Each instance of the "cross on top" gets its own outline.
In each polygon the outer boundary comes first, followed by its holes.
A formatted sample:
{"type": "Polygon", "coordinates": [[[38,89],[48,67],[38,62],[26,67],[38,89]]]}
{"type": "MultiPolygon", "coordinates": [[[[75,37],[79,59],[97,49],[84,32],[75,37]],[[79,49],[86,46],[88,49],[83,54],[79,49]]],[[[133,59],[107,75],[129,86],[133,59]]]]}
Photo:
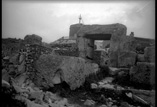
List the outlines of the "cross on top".
{"type": "Polygon", "coordinates": [[[80,23],[82,18],[80,14],[79,19],[79,23],[80,23]]]}

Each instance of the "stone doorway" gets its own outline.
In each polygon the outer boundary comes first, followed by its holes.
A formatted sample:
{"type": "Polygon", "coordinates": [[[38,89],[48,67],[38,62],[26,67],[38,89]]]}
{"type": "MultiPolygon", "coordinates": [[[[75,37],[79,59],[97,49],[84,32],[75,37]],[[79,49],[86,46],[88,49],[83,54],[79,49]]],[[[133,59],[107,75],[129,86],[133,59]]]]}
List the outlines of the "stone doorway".
{"type": "Polygon", "coordinates": [[[110,40],[112,35],[110,34],[87,34],[83,37],[85,37],[84,44],[85,42],[84,46],[86,49],[85,48],[86,52],[85,51],[86,55],[84,55],[84,57],[89,59],[93,59],[94,55],[95,46],[94,42],[97,40],[105,40],[103,41],[108,40],[110,40]]]}

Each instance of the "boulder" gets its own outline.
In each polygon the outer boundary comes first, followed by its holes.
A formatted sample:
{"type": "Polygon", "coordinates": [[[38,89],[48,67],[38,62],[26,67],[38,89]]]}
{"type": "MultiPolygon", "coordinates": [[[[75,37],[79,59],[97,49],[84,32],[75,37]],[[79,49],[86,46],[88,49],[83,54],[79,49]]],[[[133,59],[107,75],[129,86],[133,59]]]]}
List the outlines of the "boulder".
{"type": "Polygon", "coordinates": [[[155,46],[150,46],[152,47],[146,47],[144,50],[144,56],[146,61],[149,62],[155,62],[155,46]]]}
{"type": "Polygon", "coordinates": [[[38,104],[33,101],[30,100],[24,97],[20,96],[19,97],[18,95],[14,98],[25,103],[27,107],[49,107],[49,106],[43,103],[44,104],[38,104]]]}
{"type": "Polygon", "coordinates": [[[132,93],[133,93],[132,96],[133,100],[134,100],[143,104],[148,105],[148,104],[153,105],[150,107],[155,107],[155,90],[143,90],[131,89],[132,93]]]}
{"type": "Polygon", "coordinates": [[[26,69],[25,62],[24,60],[20,65],[17,65],[17,68],[18,72],[23,73],[24,73],[26,69]]]}
{"type": "Polygon", "coordinates": [[[103,84],[113,83],[111,82],[115,79],[112,77],[107,77],[100,82],[103,82],[103,84]]]}
{"type": "Polygon", "coordinates": [[[62,72],[61,74],[62,76],[61,75],[62,80],[69,84],[71,89],[73,90],[79,87],[85,82],[85,78],[89,76],[91,74],[96,74],[98,69],[98,65],[87,61],[87,60],[84,59],[79,57],[67,57],[67,59],[66,57],[62,63],[60,68],[62,72]]]}
{"type": "Polygon", "coordinates": [[[84,105],[91,106],[93,106],[95,103],[96,102],[92,100],[88,100],[88,98],[84,103],[84,105]]]}
{"type": "Polygon", "coordinates": [[[52,80],[53,84],[57,84],[61,83],[61,77],[59,76],[62,76],[58,73],[60,72],[56,73],[53,79],[52,80]]]}
{"type": "Polygon", "coordinates": [[[129,74],[130,72],[130,81],[131,81],[144,84],[149,84],[153,86],[155,85],[155,64],[153,63],[141,62],[137,62],[137,65],[136,65],[132,67],[131,68],[129,74]]]}
{"type": "Polygon", "coordinates": [[[97,89],[98,87],[98,85],[94,83],[91,83],[91,89],[97,89]]]}
{"type": "Polygon", "coordinates": [[[109,74],[112,75],[117,75],[120,70],[120,69],[112,67],[109,67],[109,74]]]}
{"type": "Polygon", "coordinates": [[[40,91],[33,91],[35,92],[30,92],[29,95],[29,99],[36,99],[34,100],[38,101],[42,103],[43,102],[44,92],[40,91]]]}
{"type": "Polygon", "coordinates": [[[41,55],[37,61],[35,63],[35,69],[37,70],[36,75],[35,77],[34,75],[34,79],[33,81],[37,86],[42,87],[48,88],[49,87],[53,87],[55,81],[53,79],[54,77],[58,79],[57,83],[58,82],[59,83],[60,82],[59,77],[56,76],[57,71],[60,67],[61,62],[62,64],[63,58],[63,57],[57,55],[51,54],[45,54],[41,55]]]}
{"type": "Polygon", "coordinates": [[[13,85],[12,83],[14,90],[15,88],[16,93],[22,94],[23,93],[29,93],[29,91],[28,90],[23,88],[19,86],[18,85],[18,84],[14,82],[13,85]]]}
{"type": "Polygon", "coordinates": [[[2,81],[2,87],[6,87],[9,88],[10,86],[10,85],[7,81],[3,80],[2,81]]]}
{"type": "Polygon", "coordinates": [[[2,79],[8,82],[9,82],[10,75],[8,73],[6,69],[2,69],[2,79]]]}
{"type": "Polygon", "coordinates": [[[4,57],[3,60],[5,60],[9,61],[10,57],[8,56],[4,57]]]}
{"type": "Polygon", "coordinates": [[[35,66],[37,70],[35,78],[36,79],[35,82],[38,86],[43,86],[48,88],[49,87],[53,87],[54,84],[57,84],[61,82],[61,80],[64,81],[70,85],[71,89],[74,89],[81,86],[85,81],[85,78],[90,74],[95,73],[99,70],[99,66],[97,64],[93,63],[90,62],[82,58],[76,57],[60,56],[52,54],[48,54],[50,55],[41,55],[39,59],[36,62],[35,66]]]}
{"type": "Polygon", "coordinates": [[[63,99],[59,101],[55,101],[55,105],[56,104],[60,107],[67,107],[68,105],[68,100],[65,98],[63,98],[63,99]]]}
{"type": "Polygon", "coordinates": [[[108,107],[108,106],[104,104],[102,105],[98,107],[108,107]]]}
{"type": "Polygon", "coordinates": [[[27,73],[24,73],[20,75],[15,78],[15,81],[19,84],[17,85],[22,86],[28,77],[29,76],[25,74],[27,73]]]}
{"type": "Polygon", "coordinates": [[[25,55],[23,54],[21,54],[19,58],[19,64],[21,64],[25,59],[25,55]]]}
{"type": "Polygon", "coordinates": [[[43,98],[45,102],[49,102],[50,104],[49,99],[50,99],[52,104],[53,103],[56,101],[59,101],[61,98],[57,95],[47,91],[44,96],[44,98],[43,98]]]}
{"type": "Polygon", "coordinates": [[[19,54],[16,54],[10,58],[9,62],[11,62],[15,65],[19,63],[18,62],[19,54]]]}
{"type": "Polygon", "coordinates": [[[14,75],[16,73],[16,69],[14,65],[12,64],[11,63],[8,67],[8,71],[9,75],[13,75],[12,74],[14,75]]]}
{"type": "Polygon", "coordinates": [[[130,107],[131,105],[126,102],[121,102],[121,103],[120,107],[130,107]]]}
{"type": "Polygon", "coordinates": [[[119,53],[118,58],[118,66],[121,67],[130,67],[134,65],[136,61],[137,54],[135,52],[131,51],[123,51],[119,53]]]}

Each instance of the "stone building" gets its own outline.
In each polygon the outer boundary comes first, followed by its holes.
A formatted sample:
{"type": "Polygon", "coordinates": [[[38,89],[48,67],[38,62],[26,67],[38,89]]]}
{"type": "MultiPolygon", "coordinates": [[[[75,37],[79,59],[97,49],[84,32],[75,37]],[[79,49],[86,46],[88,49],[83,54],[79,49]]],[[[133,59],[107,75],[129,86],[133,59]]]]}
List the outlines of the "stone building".
{"type": "MultiPolygon", "coordinates": [[[[117,24],[99,25],[91,25],[75,24],[70,26],[69,38],[73,38],[76,39],[76,43],[78,47],[78,51],[79,56],[87,59],[96,60],[95,57],[95,52],[96,52],[95,48],[95,44],[94,44],[96,40],[103,40],[103,46],[102,46],[105,50],[105,46],[106,47],[110,49],[106,51],[108,52],[108,59],[107,57],[108,62],[107,64],[108,66],[117,67],[129,67],[135,64],[136,62],[138,44],[139,46],[142,43],[146,44],[146,43],[150,43],[150,40],[141,38],[135,37],[134,36],[134,32],[131,32],[130,35],[126,35],[127,31],[127,27],[126,26],[122,24],[116,23],[117,24]]],[[[105,52],[101,52],[99,51],[100,54],[96,54],[96,55],[101,56],[107,56],[105,55],[101,55],[105,52]]],[[[147,46],[149,46],[149,44],[147,44],[144,48],[147,46]]],[[[98,58],[99,60],[102,58],[98,58]]]]}

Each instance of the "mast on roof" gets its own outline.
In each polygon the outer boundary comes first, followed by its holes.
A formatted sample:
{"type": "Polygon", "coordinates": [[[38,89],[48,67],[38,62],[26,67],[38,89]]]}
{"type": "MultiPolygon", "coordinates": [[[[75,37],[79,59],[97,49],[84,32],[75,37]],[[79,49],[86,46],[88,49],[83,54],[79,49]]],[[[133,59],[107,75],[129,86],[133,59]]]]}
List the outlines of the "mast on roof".
{"type": "Polygon", "coordinates": [[[82,18],[80,13],[79,19],[79,23],[80,25],[82,18]]]}

